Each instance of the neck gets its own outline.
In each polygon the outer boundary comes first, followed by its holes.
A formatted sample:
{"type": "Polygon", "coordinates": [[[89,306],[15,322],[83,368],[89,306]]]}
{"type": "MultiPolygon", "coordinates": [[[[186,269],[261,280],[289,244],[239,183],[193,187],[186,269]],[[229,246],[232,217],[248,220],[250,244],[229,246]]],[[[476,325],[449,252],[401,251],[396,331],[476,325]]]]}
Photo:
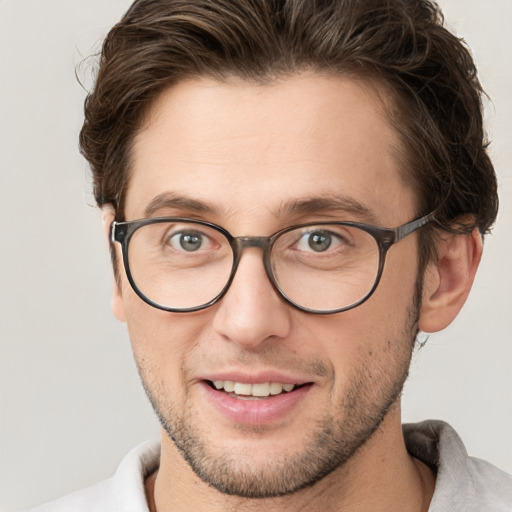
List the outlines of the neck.
{"type": "Polygon", "coordinates": [[[215,512],[230,510],[249,512],[299,511],[320,512],[327,510],[349,512],[358,512],[370,510],[374,512],[390,512],[399,508],[404,512],[426,512],[433,494],[435,478],[431,470],[407,453],[400,423],[400,411],[398,405],[390,411],[377,431],[348,462],[311,486],[286,496],[266,499],[248,499],[222,494],[199,479],[184,460],[166,433],[162,432],[162,448],[160,469],[146,480],[146,491],[150,512],[188,511],[193,510],[215,512]]]}

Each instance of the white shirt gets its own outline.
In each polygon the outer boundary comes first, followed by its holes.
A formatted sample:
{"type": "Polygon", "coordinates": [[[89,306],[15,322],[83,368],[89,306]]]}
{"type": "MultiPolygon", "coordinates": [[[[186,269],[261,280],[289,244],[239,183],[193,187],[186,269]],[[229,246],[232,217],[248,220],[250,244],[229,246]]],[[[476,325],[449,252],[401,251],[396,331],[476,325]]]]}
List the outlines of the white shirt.
{"type": "MultiPolygon", "coordinates": [[[[416,424],[407,424],[403,426],[406,443],[409,453],[437,471],[436,485],[429,512],[512,512],[512,476],[498,469],[485,461],[469,456],[459,436],[448,424],[440,421],[427,421],[416,424]]],[[[145,441],[127,454],[112,477],[91,487],[76,492],[36,508],[31,512],[149,512],[145,496],[144,479],[159,466],[160,446],[158,441],[145,441]]]]}

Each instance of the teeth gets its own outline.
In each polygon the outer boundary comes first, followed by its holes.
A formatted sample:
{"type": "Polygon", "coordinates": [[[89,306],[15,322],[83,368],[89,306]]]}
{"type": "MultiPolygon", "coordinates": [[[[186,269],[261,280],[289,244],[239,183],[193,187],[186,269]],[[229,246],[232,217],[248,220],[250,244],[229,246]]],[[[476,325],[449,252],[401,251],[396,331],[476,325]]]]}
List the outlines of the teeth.
{"type": "Polygon", "coordinates": [[[262,397],[266,397],[269,396],[270,392],[270,383],[263,383],[261,384],[253,384],[251,387],[252,396],[262,397]]]}
{"type": "Polygon", "coordinates": [[[271,383],[270,386],[270,393],[271,395],[275,395],[279,394],[283,391],[283,387],[281,384],[277,383],[271,383]]]}
{"type": "Polygon", "coordinates": [[[294,384],[283,384],[274,382],[270,383],[270,382],[254,384],[218,380],[213,382],[215,389],[219,390],[223,390],[228,393],[234,393],[242,396],[265,397],[272,395],[277,395],[283,392],[290,392],[297,386],[294,384]]]}
{"type": "MultiPolygon", "coordinates": [[[[223,389],[222,388],[227,392],[234,392],[235,386],[235,382],[229,381],[224,381],[224,382],[219,389],[223,389]]],[[[221,382],[222,384],[222,381],[221,382]]]]}
{"type": "Polygon", "coordinates": [[[252,395],[252,385],[250,384],[240,383],[236,382],[234,386],[234,393],[240,395],[248,395],[246,396],[252,395]]]}

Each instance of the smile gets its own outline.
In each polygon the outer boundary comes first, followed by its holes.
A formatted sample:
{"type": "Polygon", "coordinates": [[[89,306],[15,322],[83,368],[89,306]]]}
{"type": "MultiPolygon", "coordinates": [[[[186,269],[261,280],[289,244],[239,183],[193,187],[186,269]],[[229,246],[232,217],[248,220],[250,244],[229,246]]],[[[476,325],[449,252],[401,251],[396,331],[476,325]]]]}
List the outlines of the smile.
{"type": "Polygon", "coordinates": [[[295,384],[291,384],[274,382],[255,383],[255,384],[230,381],[217,380],[209,383],[210,385],[219,391],[223,391],[235,397],[244,399],[257,398],[266,398],[266,397],[279,395],[283,393],[289,393],[299,386],[295,384]]]}
{"type": "Polygon", "coordinates": [[[268,380],[262,379],[258,382],[242,382],[235,380],[221,380],[217,377],[200,381],[203,392],[208,404],[212,405],[231,424],[255,425],[259,426],[281,423],[287,416],[291,418],[292,411],[302,403],[314,388],[314,382],[284,382],[274,381],[270,375],[268,380]]]}

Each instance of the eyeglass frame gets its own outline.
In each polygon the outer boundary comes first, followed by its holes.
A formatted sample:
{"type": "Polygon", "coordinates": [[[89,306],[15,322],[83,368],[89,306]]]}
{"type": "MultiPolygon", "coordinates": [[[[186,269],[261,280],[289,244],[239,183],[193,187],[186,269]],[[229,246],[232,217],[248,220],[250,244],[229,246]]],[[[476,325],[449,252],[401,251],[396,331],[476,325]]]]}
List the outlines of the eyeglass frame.
{"type": "Polygon", "coordinates": [[[290,226],[280,230],[268,236],[243,236],[235,237],[224,228],[211,222],[183,217],[160,217],[148,218],[130,221],[113,221],[110,227],[110,240],[112,244],[118,242],[121,246],[124,266],[128,281],[135,292],[144,302],[153,307],[167,312],[184,313],[199,311],[210,307],[219,301],[228,291],[232,283],[241,259],[243,249],[252,247],[261,249],[263,253],[263,263],[268,278],[273,287],[286,303],[301,311],[311,314],[324,315],[336,314],[355,308],[368,300],[373,294],[380,283],[388,250],[407,236],[435,220],[435,211],[415,219],[395,228],[388,228],[355,222],[343,221],[312,222],[290,226]],[[295,229],[319,225],[325,226],[334,225],[352,227],[360,229],[372,236],[376,242],[379,250],[379,261],[376,277],[373,285],[367,294],[359,300],[347,306],[331,310],[315,310],[301,306],[289,298],[280,288],[273,274],[270,259],[272,248],[276,240],[284,234],[295,229]],[[167,222],[176,222],[202,225],[220,232],[229,242],[233,255],[233,262],[230,276],[221,291],[211,300],[201,305],[187,308],[176,308],[162,305],[150,299],[137,286],[131,272],[128,254],[129,243],[134,233],[143,226],[167,222]]]}

